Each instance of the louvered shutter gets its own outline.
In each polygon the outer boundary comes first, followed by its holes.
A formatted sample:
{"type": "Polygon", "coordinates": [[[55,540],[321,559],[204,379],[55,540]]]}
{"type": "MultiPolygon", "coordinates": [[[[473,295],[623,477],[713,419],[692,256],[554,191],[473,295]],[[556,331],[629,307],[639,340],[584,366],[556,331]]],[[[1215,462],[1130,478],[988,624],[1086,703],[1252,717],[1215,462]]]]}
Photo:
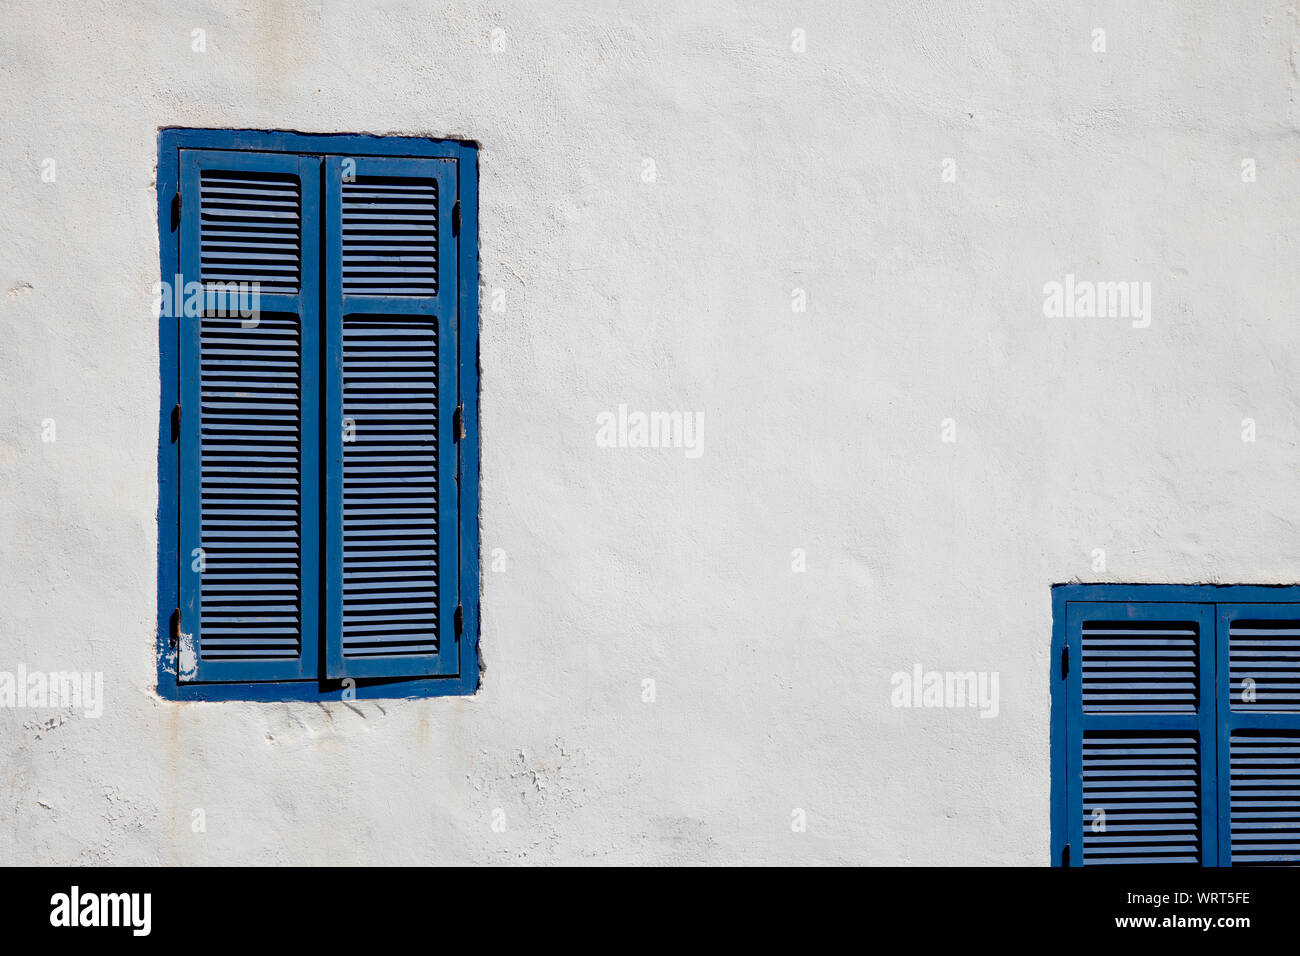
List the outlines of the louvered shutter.
{"type": "Polygon", "coordinates": [[[1300,604],[1220,604],[1218,610],[1220,681],[1219,713],[1221,730],[1219,762],[1220,803],[1224,819],[1220,831],[1220,859],[1232,865],[1300,865],[1300,604]]]}
{"type": "Polygon", "coordinates": [[[453,215],[457,196],[456,166],[452,160],[330,156],[326,161],[325,302],[328,341],[326,383],[326,550],[327,676],[331,678],[451,675],[458,673],[459,649],[455,626],[458,601],[456,439],[453,428],[458,397],[456,328],[458,281],[453,215]]]}
{"type": "Polygon", "coordinates": [[[294,155],[183,149],[180,154],[180,274],[182,300],[190,300],[199,282],[204,291],[202,315],[178,315],[180,356],[179,515],[180,600],[179,681],[244,682],[317,678],[318,672],[318,567],[319,243],[320,160],[294,155]],[[257,305],[256,316],[240,316],[236,306],[257,305]],[[256,301],[230,294],[257,292],[256,301]]]}
{"type": "Polygon", "coordinates": [[[1217,857],[1214,665],[1215,621],[1211,606],[1196,604],[1070,603],[1067,610],[1066,636],[1068,653],[1067,693],[1067,820],[1072,866],[1155,863],[1214,864],[1217,857]]]}

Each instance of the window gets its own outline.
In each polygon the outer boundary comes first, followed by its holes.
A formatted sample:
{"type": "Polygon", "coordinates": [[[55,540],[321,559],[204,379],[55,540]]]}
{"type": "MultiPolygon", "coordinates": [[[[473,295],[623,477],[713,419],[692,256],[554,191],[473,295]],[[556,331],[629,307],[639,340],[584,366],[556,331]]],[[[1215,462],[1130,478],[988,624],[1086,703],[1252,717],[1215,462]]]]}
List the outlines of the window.
{"type": "Polygon", "coordinates": [[[473,693],[477,685],[477,154],[474,145],[423,139],[208,130],[164,130],[159,137],[158,193],[162,278],[158,296],[161,363],[158,676],[160,694],[173,699],[315,700],[473,693]]]}
{"type": "Polygon", "coordinates": [[[1054,622],[1052,677],[1052,853],[1056,866],[1171,863],[1211,866],[1300,865],[1300,587],[1067,585],[1053,588],[1054,622]]]}

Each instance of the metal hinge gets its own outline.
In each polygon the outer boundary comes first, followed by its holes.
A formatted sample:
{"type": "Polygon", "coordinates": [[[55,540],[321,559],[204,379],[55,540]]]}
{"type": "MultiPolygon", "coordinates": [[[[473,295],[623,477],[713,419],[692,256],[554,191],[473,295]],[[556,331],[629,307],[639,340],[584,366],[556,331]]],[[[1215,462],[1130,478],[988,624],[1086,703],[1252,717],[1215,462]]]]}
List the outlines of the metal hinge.
{"type": "Polygon", "coordinates": [[[459,236],[461,228],[461,211],[460,202],[456,201],[453,206],[452,213],[452,222],[453,236],[459,236]]]}
{"type": "Polygon", "coordinates": [[[176,608],[171,616],[170,627],[170,647],[177,647],[179,639],[181,620],[181,612],[179,608],[176,608]]]}
{"type": "Polygon", "coordinates": [[[181,431],[181,406],[178,402],[174,407],[171,414],[171,423],[172,441],[174,442],[179,439],[181,431]]]}
{"type": "Polygon", "coordinates": [[[1068,676],[1070,660],[1069,653],[1069,645],[1065,645],[1062,650],[1061,663],[1061,678],[1064,679],[1068,676]]]}
{"type": "Polygon", "coordinates": [[[456,407],[453,416],[453,439],[458,441],[466,437],[466,431],[464,421],[464,406],[463,403],[456,407]]]}
{"type": "Polygon", "coordinates": [[[171,213],[172,225],[173,231],[177,229],[180,223],[181,217],[182,200],[179,190],[173,200],[171,213]]]}
{"type": "Polygon", "coordinates": [[[1070,867],[1070,858],[1071,844],[1066,843],[1062,852],[1062,867],[1070,867]]]}
{"type": "Polygon", "coordinates": [[[454,616],[454,626],[456,637],[459,638],[463,630],[463,612],[462,605],[458,604],[454,616]]]}

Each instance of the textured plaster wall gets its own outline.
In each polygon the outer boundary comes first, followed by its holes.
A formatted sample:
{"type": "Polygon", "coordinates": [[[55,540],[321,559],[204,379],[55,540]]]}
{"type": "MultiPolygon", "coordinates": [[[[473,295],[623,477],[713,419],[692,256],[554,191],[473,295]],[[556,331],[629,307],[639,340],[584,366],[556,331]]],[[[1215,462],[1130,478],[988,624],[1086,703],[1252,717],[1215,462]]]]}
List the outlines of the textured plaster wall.
{"type": "Polygon", "coordinates": [[[0,862],[676,862],[1047,863],[1050,583],[1068,580],[1297,582],[1300,578],[1297,270],[1297,9],[1284,2],[737,3],[71,2],[3,1],[0,16],[0,667],[103,672],[104,714],[0,709],[0,862]],[[283,705],[166,703],[155,695],[157,337],[149,299],[158,268],[154,175],[157,130],[169,124],[469,137],[481,142],[483,687],[474,699],[283,705]],[[892,708],[889,676],[915,666],[1000,674],[1000,713],[892,708]],[[1153,320],[1044,318],[1043,284],[1065,277],[1152,283],[1153,320]],[[703,413],[704,452],[597,447],[596,416],[618,407],[703,413]],[[1242,182],[1242,158],[1256,160],[1257,182],[1242,182]]]}

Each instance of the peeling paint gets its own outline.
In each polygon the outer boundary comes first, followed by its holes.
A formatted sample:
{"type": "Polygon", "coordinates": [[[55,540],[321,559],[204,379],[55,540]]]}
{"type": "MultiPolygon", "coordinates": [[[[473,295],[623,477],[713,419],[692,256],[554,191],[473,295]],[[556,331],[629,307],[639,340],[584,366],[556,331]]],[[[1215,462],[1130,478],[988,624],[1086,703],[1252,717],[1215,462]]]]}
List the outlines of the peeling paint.
{"type": "Polygon", "coordinates": [[[180,681],[193,681],[197,675],[197,655],[192,632],[179,631],[178,677],[180,681]]]}

